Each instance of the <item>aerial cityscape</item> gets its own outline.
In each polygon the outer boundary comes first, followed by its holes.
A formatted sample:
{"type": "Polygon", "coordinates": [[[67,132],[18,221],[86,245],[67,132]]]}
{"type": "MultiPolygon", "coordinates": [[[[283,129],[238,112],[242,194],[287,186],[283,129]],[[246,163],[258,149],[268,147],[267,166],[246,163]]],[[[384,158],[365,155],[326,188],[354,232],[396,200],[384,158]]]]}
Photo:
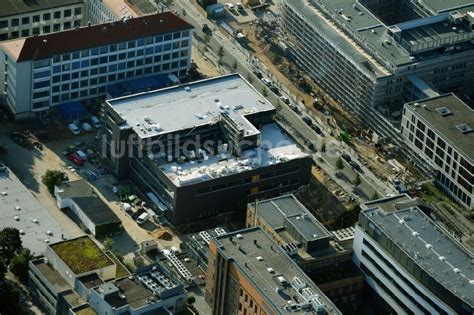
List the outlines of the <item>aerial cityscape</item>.
{"type": "Polygon", "coordinates": [[[474,0],[0,0],[0,314],[97,315],[246,315],[311,314],[320,315],[451,314],[474,315],[474,0]]]}

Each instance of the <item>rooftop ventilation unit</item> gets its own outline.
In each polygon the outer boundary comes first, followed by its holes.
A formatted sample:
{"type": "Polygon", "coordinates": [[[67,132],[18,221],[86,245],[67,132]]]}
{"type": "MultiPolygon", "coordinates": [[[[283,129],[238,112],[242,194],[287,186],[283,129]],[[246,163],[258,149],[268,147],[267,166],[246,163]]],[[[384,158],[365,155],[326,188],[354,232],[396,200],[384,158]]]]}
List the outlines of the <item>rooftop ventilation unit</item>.
{"type": "Polygon", "coordinates": [[[439,107],[441,108],[437,108],[436,110],[441,116],[445,117],[452,114],[451,110],[449,108],[445,107],[439,107]]]}
{"type": "Polygon", "coordinates": [[[474,131],[474,129],[472,127],[465,123],[463,123],[461,124],[456,126],[456,127],[461,133],[466,134],[471,132],[474,131]]]}

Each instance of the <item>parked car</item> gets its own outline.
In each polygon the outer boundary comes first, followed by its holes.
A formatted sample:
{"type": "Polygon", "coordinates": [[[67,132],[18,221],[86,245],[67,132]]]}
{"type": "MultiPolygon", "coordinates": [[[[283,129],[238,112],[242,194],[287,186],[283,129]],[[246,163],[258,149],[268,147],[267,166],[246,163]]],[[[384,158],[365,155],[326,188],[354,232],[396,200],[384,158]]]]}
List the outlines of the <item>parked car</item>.
{"type": "Polygon", "coordinates": [[[272,91],[272,92],[278,95],[280,95],[280,91],[276,86],[272,85],[268,88],[272,91]]]}
{"type": "Polygon", "coordinates": [[[290,102],[289,98],[285,96],[281,96],[280,99],[280,100],[284,102],[284,103],[289,105],[290,103],[290,102]]]}
{"type": "Polygon", "coordinates": [[[266,86],[270,87],[272,85],[272,81],[266,78],[262,78],[261,80],[266,86]]]}
{"type": "Polygon", "coordinates": [[[312,126],[313,124],[313,122],[311,118],[307,116],[305,116],[301,119],[309,126],[312,126]]]}
{"type": "Polygon", "coordinates": [[[356,162],[355,161],[351,161],[350,164],[354,170],[359,171],[357,172],[361,172],[362,170],[361,166],[356,162]]]}
{"type": "Polygon", "coordinates": [[[95,128],[99,128],[103,125],[101,125],[101,122],[96,116],[92,116],[91,119],[91,121],[95,128]]]}
{"type": "Polygon", "coordinates": [[[210,35],[212,35],[212,30],[209,28],[208,24],[203,24],[202,31],[204,33],[210,35]]]}
{"type": "Polygon", "coordinates": [[[141,225],[142,224],[145,222],[149,219],[149,214],[146,212],[145,212],[141,214],[136,220],[137,223],[141,225]]]}
{"type": "Polygon", "coordinates": [[[256,76],[258,79],[262,79],[263,77],[262,73],[256,70],[253,71],[253,72],[256,76]]]}
{"type": "Polygon", "coordinates": [[[344,153],[345,154],[341,154],[342,159],[343,159],[349,163],[351,162],[351,158],[348,154],[344,153]]]}
{"type": "Polygon", "coordinates": [[[91,125],[89,123],[85,122],[81,124],[82,129],[87,132],[87,131],[91,131],[92,129],[91,125]]]}
{"type": "Polygon", "coordinates": [[[241,2],[237,2],[236,4],[235,2],[235,6],[238,11],[243,11],[244,9],[244,7],[242,3],[241,2]]]}
{"type": "Polygon", "coordinates": [[[78,126],[76,124],[72,123],[71,122],[68,126],[68,128],[74,135],[78,135],[80,134],[80,130],[78,126]]]}
{"type": "Polygon", "coordinates": [[[318,134],[322,134],[322,131],[321,130],[317,125],[313,124],[312,126],[311,124],[311,129],[312,129],[318,134]]]}
{"type": "Polygon", "coordinates": [[[300,115],[301,115],[301,112],[297,105],[293,104],[291,104],[289,105],[290,109],[291,109],[296,113],[300,115]]]}
{"type": "Polygon", "coordinates": [[[5,166],[4,162],[0,161],[0,172],[2,172],[6,171],[6,164],[5,166]]]}
{"type": "Polygon", "coordinates": [[[68,159],[74,163],[79,166],[83,166],[85,162],[85,160],[80,157],[77,153],[73,153],[68,156],[68,159]]]}
{"type": "Polygon", "coordinates": [[[225,8],[229,10],[234,10],[235,8],[234,4],[229,2],[227,3],[225,3],[225,8]]]}

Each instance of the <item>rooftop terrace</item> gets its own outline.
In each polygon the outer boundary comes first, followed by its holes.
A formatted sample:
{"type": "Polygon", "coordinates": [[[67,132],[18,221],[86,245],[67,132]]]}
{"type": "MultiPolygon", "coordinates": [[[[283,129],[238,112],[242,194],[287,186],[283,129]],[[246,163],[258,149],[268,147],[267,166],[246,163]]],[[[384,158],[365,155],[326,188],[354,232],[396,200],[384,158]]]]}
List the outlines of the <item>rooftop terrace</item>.
{"type": "Polygon", "coordinates": [[[246,150],[242,152],[242,156],[238,157],[228,153],[223,153],[202,159],[179,164],[174,162],[162,164],[162,159],[156,160],[162,170],[176,186],[182,186],[201,181],[205,181],[251,170],[292,160],[309,156],[299,148],[294,141],[289,138],[287,134],[274,123],[270,123],[263,126],[259,132],[261,133],[261,144],[259,148],[246,150]]]}
{"type": "Polygon", "coordinates": [[[342,314],[322,292],[267,234],[259,227],[236,232],[217,237],[216,241],[219,251],[226,259],[231,260],[241,273],[246,274],[247,278],[260,293],[266,297],[266,302],[273,305],[276,310],[280,310],[285,314],[290,311],[285,306],[293,305],[293,314],[316,314],[315,307],[324,305],[327,314],[342,314]],[[312,304],[312,310],[304,310],[296,305],[308,302],[312,304]],[[277,290],[279,286],[283,289],[277,290]]]}
{"type": "Polygon", "coordinates": [[[114,264],[112,260],[96,245],[92,239],[87,236],[82,237],[53,244],[50,247],[69,268],[77,275],[102,268],[114,264]]]}
{"type": "Polygon", "coordinates": [[[409,256],[417,264],[448,290],[453,292],[457,296],[468,303],[471,307],[474,306],[474,255],[461,245],[424,214],[419,208],[415,207],[394,212],[386,212],[378,208],[374,208],[363,211],[363,215],[371,221],[409,256]]]}
{"type": "Polygon", "coordinates": [[[116,98],[107,101],[114,110],[126,121],[120,128],[127,129],[132,128],[142,139],[216,123],[221,120],[221,112],[226,111],[245,131],[246,136],[260,133],[244,116],[265,111],[275,111],[274,106],[265,99],[257,90],[238,74],[232,74],[199,81],[188,84],[116,98]]]}
{"type": "Polygon", "coordinates": [[[474,161],[474,110],[458,98],[453,94],[446,94],[440,96],[409,103],[404,106],[408,107],[421,119],[437,134],[441,136],[454,146],[457,151],[463,153],[469,160],[474,161]]]}

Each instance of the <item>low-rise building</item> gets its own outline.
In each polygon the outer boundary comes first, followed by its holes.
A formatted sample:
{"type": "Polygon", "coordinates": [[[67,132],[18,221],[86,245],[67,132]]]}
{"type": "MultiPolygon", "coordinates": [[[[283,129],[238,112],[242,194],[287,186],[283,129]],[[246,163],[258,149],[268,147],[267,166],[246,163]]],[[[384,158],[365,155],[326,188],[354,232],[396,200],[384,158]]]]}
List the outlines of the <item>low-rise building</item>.
{"type": "Polygon", "coordinates": [[[45,251],[49,243],[57,242],[71,236],[68,231],[63,230],[61,226],[50,213],[21,182],[17,176],[7,167],[4,171],[0,171],[0,229],[8,227],[12,227],[19,230],[23,246],[30,249],[33,254],[40,255],[45,251]]]}
{"type": "Polygon", "coordinates": [[[286,195],[270,199],[253,202],[248,205],[246,223],[247,227],[259,226],[271,236],[274,241],[278,243],[308,276],[335,302],[355,301],[359,297],[364,283],[362,276],[352,264],[352,251],[353,229],[347,229],[330,232],[298,201],[294,195],[286,195]]]}
{"type": "Polygon", "coordinates": [[[415,200],[406,195],[400,195],[370,202],[364,206],[355,229],[354,250],[354,262],[364,273],[367,284],[398,314],[470,314],[474,313],[474,272],[472,266],[474,255],[443,228],[432,220],[421,210],[425,207],[416,204],[415,200]]]}
{"type": "Polygon", "coordinates": [[[81,221],[88,230],[96,237],[102,237],[120,232],[122,228],[121,221],[110,208],[97,194],[93,187],[87,183],[84,179],[75,181],[65,182],[59,185],[55,186],[54,194],[56,198],[57,204],[60,209],[69,208],[81,221]]]}
{"type": "Polygon", "coordinates": [[[105,101],[105,157],[109,162],[111,172],[119,179],[131,178],[146,195],[152,194],[159,201],[157,205],[174,225],[186,223],[231,211],[244,211],[248,199],[253,200],[292,191],[309,180],[312,160],[274,121],[275,107],[238,74],[231,74],[178,86],[113,99],[105,101]]]}
{"type": "Polygon", "coordinates": [[[19,119],[44,115],[61,104],[77,101],[93,99],[106,96],[107,86],[136,78],[162,74],[173,74],[178,77],[185,76],[189,68],[191,59],[192,26],[172,13],[167,12],[110,23],[84,27],[55,33],[24,38],[0,43],[0,97],[15,118],[19,119]]]}
{"type": "Polygon", "coordinates": [[[149,265],[138,270],[133,276],[111,252],[103,251],[88,235],[80,238],[65,241],[50,245],[46,251],[44,257],[30,261],[29,268],[29,283],[31,293],[47,314],[83,314],[80,312],[86,310],[102,314],[147,314],[154,313],[173,314],[182,309],[186,296],[182,283],[173,278],[167,269],[158,264],[149,265]]]}
{"type": "Polygon", "coordinates": [[[453,94],[447,94],[406,104],[403,111],[402,130],[403,138],[412,152],[425,163],[419,167],[427,167],[436,172],[436,180],[439,187],[458,203],[467,208],[474,208],[474,110],[453,94]]]}
{"type": "Polygon", "coordinates": [[[0,17],[0,41],[25,37],[33,36],[66,30],[83,26],[87,24],[87,9],[85,0],[38,0],[34,1],[14,0],[3,0],[1,4],[0,17]]]}
{"type": "Polygon", "coordinates": [[[275,242],[260,227],[255,227],[211,238],[208,269],[206,277],[206,286],[205,297],[212,309],[212,314],[342,314],[326,296],[286,253],[279,245],[275,242]]]}

